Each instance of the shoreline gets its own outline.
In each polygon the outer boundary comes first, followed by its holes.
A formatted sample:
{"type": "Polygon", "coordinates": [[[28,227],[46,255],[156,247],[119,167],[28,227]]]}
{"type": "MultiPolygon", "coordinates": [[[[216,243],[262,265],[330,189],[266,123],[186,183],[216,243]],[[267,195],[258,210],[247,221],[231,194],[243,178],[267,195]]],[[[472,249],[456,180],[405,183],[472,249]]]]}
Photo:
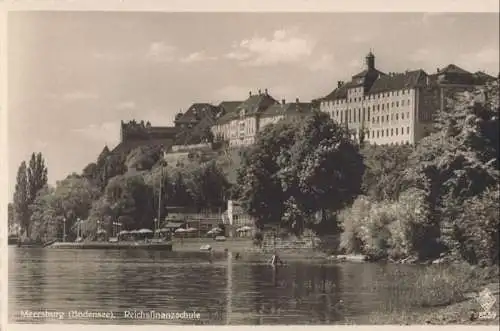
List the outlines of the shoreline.
{"type": "Polygon", "coordinates": [[[410,310],[411,309],[396,310],[387,313],[379,312],[371,314],[367,318],[368,324],[385,325],[391,324],[404,325],[495,325],[499,325],[499,290],[500,282],[491,282],[477,289],[476,292],[468,292],[463,300],[444,305],[423,308],[420,312],[418,309],[410,310]],[[490,311],[496,313],[495,319],[479,319],[479,313],[484,312],[477,300],[477,293],[485,288],[488,288],[496,299],[494,306],[490,311]]]}

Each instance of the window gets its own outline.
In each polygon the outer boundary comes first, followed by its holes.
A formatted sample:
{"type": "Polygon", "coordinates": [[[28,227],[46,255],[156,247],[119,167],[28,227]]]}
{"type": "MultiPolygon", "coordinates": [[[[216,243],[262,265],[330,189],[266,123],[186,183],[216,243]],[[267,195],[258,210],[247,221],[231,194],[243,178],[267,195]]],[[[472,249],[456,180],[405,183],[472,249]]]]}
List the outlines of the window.
{"type": "Polygon", "coordinates": [[[356,109],[353,109],[353,122],[356,122],[356,109]]]}
{"type": "Polygon", "coordinates": [[[384,116],[381,117],[381,122],[384,123],[384,116]]]}
{"type": "Polygon", "coordinates": [[[394,114],[391,114],[391,121],[394,120],[394,114]]]}
{"type": "Polygon", "coordinates": [[[381,137],[384,137],[384,130],[381,130],[381,137]]]}
{"type": "Polygon", "coordinates": [[[394,107],[394,102],[391,102],[391,107],[394,107]]]}
{"type": "Polygon", "coordinates": [[[386,129],[386,136],[389,136],[389,129],[386,129]]]}
{"type": "Polygon", "coordinates": [[[395,128],[395,134],[397,137],[398,133],[398,128],[395,128]]]}
{"type": "Polygon", "coordinates": [[[370,117],[370,107],[368,107],[367,116],[368,120],[370,117]]]}
{"type": "Polygon", "coordinates": [[[405,103],[404,104],[404,100],[403,101],[402,99],[401,104],[403,107],[405,103]]]}
{"type": "Polygon", "coordinates": [[[379,138],[379,130],[377,130],[377,138],[379,138]]]}
{"type": "Polygon", "coordinates": [[[396,121],[399,119],[399,115],[397,112],[395,115],[396,121]]]}
{"type": "Polygon", "coordinates": [[[384,106],[386,105],[382,104],[382,110],[384,110],[384,106]]]}
{"type": "Polygon", "coordinates": [[[361,121],[361,108],[359,108],[358,111],[358,120],[361,121]]]}
{"type": "Polygon", "coordinates": [[[410,112],[407,112],[407,117],[409,120],[410,116],[410,112]]]}
{"type": "Polygon", "coordinates": [[[411,133],[410,132],[410,129],[408,125],[407,130],[407,134],[411,133]]]}
{"type": "Polygon", "coordinates": [[[401,113],[401,118],[403,121],[404,117],[404,113],[401,113]]]}
{"type": "Polygon", "coordinates": [[[399,107],[399,101],[396,101],[396,107],[399,107]]]}
{"type": "Polygon", "coordinates": [[[386,115],[386,121],[389,122],[389,115],[386,115]]]}
{"type": "Polygon", "coordinates": [[[387,103],[387,109],[391,108],[390,107],[389,105],[391,104],[387,103]]]}
{"type": "Polygon", "coordinates": [[[404,132],[404,127],[402,127],[401,129],[401,133],[403,136],[404,132]]]}

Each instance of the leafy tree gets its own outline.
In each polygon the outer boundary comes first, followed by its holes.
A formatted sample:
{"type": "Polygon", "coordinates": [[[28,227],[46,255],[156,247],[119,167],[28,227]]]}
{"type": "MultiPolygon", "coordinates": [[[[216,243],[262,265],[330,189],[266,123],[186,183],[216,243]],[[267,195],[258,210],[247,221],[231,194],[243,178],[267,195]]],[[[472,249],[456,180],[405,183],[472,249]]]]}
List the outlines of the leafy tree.
{"type": "Polygon", "coordinates": [[[62,223],[66,222],[66,234],[69,240],[77,235],[77,228],[75,225],[78,219],[84,220],[88,217],[93,201],[97,199],[100,193],[98,189],[91,184],[89,180],[76,174],[72,174],[65,179],[57,183],[55,189],[44,189],[40,191],[31,208],[32,213],[31,220],[33,227],[31,239],[52,238],[56,233],[62,238],[62,223]]]}
{"type": "Polygon", "coordinates": [[[26,163],[24,160],[19,167],[17,174],[15,190],[14,194],[13,201],[14,214],[15,218],[19,223],[21,227],[21,231],[28,235],[27,231],[29,227],[29,204],[30,204],[28,187],[27,170],[26,163]]]}
{"type": "Polygon", "coordinates": [[[47,168],[44,160],[41,153],[32,153],[32,154],[27,171],[28,185],[28,198],[31,204],[34,200],[39,190],[41,190],[47,183],[47,168]]]}
{"type": "Polygon", "coordinates": [[[355,143],[351,141],[346,131],[331,120],[327,114],[316,111],[309,116],[303,118],[299,121],[284,121],[277,124],[268,126],[258,135],[256,143],[244,157],[239,177],[239,191],[244,209],[257,220],[259,226],[269,223],[279,223],[298,234],[306,228],[313,228],[325,230],[338,228],[335,223],[330,226],[317,227],[317,223],[336,222],[336,218],[332,217],[316,219],[316,214],[323,215],[342,209],[360,193],[362,176],[364,169],[362,159],[355,143]]]}
{"type": "MultiPolygon", "coordinates": [[[[237,193],[243,207],[249,215],[256,219],[256,225],[261,229],[265,224],[274,223],[279,223],[283,215],[283,207],[286,200],[281,183],[281,180],[277,174],[280,169],[277,158],[281,157],[281,152],[289,149],[293,145],[296,126],[290,123],[279,122],[278,124],[266,126],[263,130],[259,132],[255,144],[242,154],[242,163],[238,173],[237,181],[238,185],[237,193]]],[[[281,177],[285,176],[285,169],[281,177]]]]}
{"type": "Polygon", "coordinates": [[[128,230],[141,227],[152,228],[155,215],[153,208],[153,196],[152,189],[145,182],[143,177],[139,175],[124,175],[118,176],[111,179],[105,191],[105,203],[109,205],[109,209],[111,213],[111,217],[110,221],[115,220],[120,216],[128,216],[135,221],[124,228],[128,230]]]}
{"type": "Polygon", "coordinates": [[[500,220],[498,216],[499,192],[498,187],[486,189],[482,194],[466,200],[461,206],[461,210],[454,224],[455,239],[453,247],[453,253],[470,263],[488,265],[499,264],[499,256],[500,220]]]}
{"type": "Polygon", "coordinates": [[[454,97],[449,103],[450,107],[436,114],[435,132],[421,141],[412,155],[409,162],[410,166],[404,177],[408,185],[424,191],[429,209],[429,226],[425,238],[430,251],[438,255],[440,246],[453,252],[462,240],[456,223],[461,210],[460,205],[466,200],[481,194],[488,188],[496,186],[499,178],[498,151],[498,117],[499,113],[498,98],[498,82],[471,94],[460,94],[454,97]],[[482,96],[481,101],[476,99],[476,93],[482,96]]]}
{"type": "Polygon", "coordinates": [[[363,177],[363,193],[369,197],[377,201],[390,200],[397,200],[400,192],[404,191],[404,172],[408,166],[409,158],[414,149],[408,145],[373,145],[365,144],[361,152],[363,156],[365,167],[365,171],[363,177]]]}
{"type": "Polygon", "coordinates": [[[9,230],[14,224],[14,220],[15,222],[14,215],[14,207],[13,203],[8,203],[8,224],[9,230]]]}
{"type": "Polygon", "coordinates": [[[128,169],[147,170],[151,170],[154,164],[158,162],[162,156],[162,150],[161,146],[155,145],[144,145],[134,149],[127,155],[125,163],[128,169]]]}
{"type": "Polygon", "coordinates": [[[30,238],[36,241],[48,241],[62,238],[63,230],[62,226],[64,217],[61,208],[60,200],[59,202],[54,193],[55,189],[47,186],[39,191],[34,201],[30,206],[31,217],[30,232],[30,238]]]}
{"type": "MultiPolygon", "coordinates": [[[[297,180],[297,191],[293,194],[302,205],[305,212],[310,214],[322,210],[339,210],[352,201],[361,191],[361,182],[364,169],[363,162],[356,145],[348,136],[344,129],[333,122],[327,114],[322,112],[314,112],[312,116],[307,117],[301,124],[297,134],[295,142],[290,151],[290,158],[292,178],[297,180]]],[[[294,183],[287,179],[283,182],[289,186],[293,187],[294,183]]]]}

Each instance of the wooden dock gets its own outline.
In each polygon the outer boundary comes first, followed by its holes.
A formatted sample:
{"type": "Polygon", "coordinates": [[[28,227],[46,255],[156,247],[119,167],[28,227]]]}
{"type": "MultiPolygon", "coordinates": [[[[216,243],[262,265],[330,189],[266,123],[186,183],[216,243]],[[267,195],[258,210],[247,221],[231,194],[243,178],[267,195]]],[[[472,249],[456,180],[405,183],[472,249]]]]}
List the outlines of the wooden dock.
{"type": "Polygon", "coordinates": [[[132,249],[155,250],[172,251],[172,244],[170,241],[162,242],[152,242],[123,241],[119,242],[82,242],[78,243],[72,242],[55,242],[46,248],[65,249],[121,249],[123,250],[132,249]]]}

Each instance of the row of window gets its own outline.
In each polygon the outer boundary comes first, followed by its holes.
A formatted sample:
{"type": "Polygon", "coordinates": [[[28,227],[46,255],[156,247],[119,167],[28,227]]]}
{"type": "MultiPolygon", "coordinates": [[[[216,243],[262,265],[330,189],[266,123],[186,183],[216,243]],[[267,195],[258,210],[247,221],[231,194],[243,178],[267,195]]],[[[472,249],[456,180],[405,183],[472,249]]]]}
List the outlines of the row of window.
{"type": "MultiPolygon", "coordinates": [[[[389,122],[389,116],[388,114],[385,116],[381,116],[373,117],[372,119],[372,123],[384,123],[384,118],[386,122],[389,122]]],[[[390,115],[390,119],[391,121],[395,120],[398,121],[399,119],[399,113],[395,113],[397,114],[392,114],[390,115]]],[[[405,118],[405,114],[403,111],[401,114],[401,120],[404,120],[405,118]]],[[[410,117],[410,112],[406,112],[406,119],[409,119],[410,117]]]]}
{"type": "Polygon", "coordinates": [[[371,94],[361,97],[357,97],[346,99],[338,99],[340,100],[328,101],[324,103],[329,106],[333,104],[342,104],[347,103],[348,99],[349,101],[348,102],[357,102],[364,100],[373,100],[391,96],[396,96],[410,94],[410,90],[403,90],[401,91],[396,91],[388,92],[377,94],[369,95],[371,94]]]}
{"type": "MultiPolygon", "coordinates": [[[[375,138],[376,135],[376,138],[385,137],[383,136],[387,137],[392,136],[404,135],[404,127],[401,127],[401,130],[398,128],[385,129],[368,131],[368,137],[375,138]]],[[[410,126],[406,127],[406,134],[410,133],[410,126]]]]}
{"type": "MultiPolygon", "coordinates": [[[[348,110],[344,117],[344,111],[336,111],[335,116],[341,123],[345,121],[345,117],[347,117],[347,121],[350,123],[361,121],[363,114],[365,115],[363,119],[367,122],[370,118],[370,109],[366,113],[363,107],[363,113],[361,113],[361,109],[357,109],[352,110],[348,110]],[[340,119],[339,117],[340,114],[340,119]]],[[[401,114],[401,120],[408,119],[410,118],[410,111],[404,112],[394,114],[394,113],[390,115],[390,120],[399,120],[401,114]],[[406,118],[405,116],[406,113],[406,118]]],[[[385,115],[379,116],[372,118],[372,123],[384,123],[384,118],[389,123],[389,114],[385,115]]],[[[333,112],[331,112],[331,116],[333,117],[333,112]]]]}

